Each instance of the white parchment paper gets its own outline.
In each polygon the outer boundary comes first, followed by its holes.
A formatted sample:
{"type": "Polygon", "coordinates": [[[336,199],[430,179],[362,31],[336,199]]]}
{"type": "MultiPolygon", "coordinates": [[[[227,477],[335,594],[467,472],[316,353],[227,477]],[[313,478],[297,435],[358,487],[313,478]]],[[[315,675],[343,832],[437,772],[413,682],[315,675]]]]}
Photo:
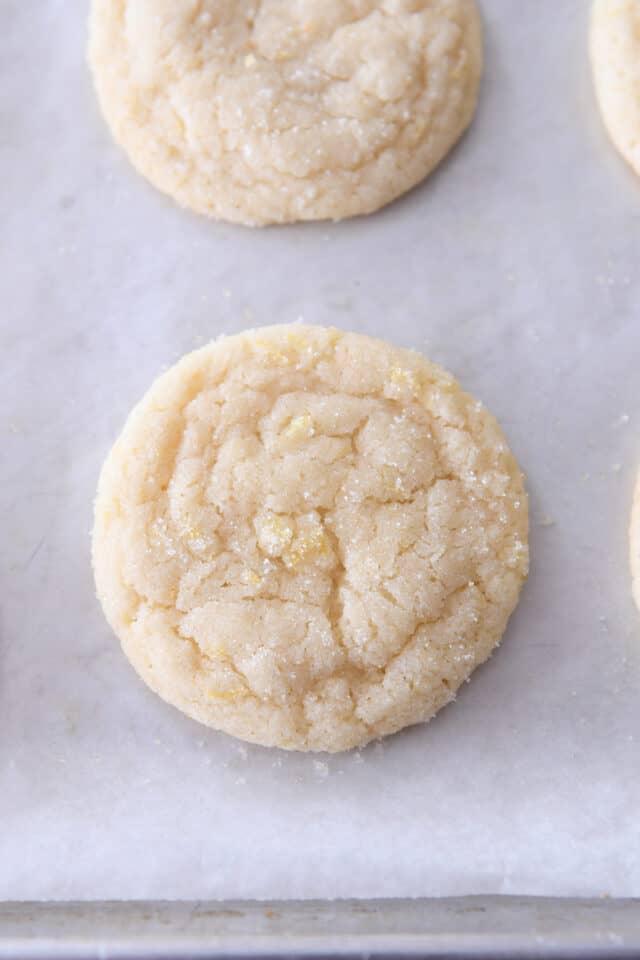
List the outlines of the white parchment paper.
{"type": "Polygon", "coordinates": [[[640,896],[640,621],[630,598],[626,537],[633,479],[640,452],[640,185],[607,142],[593,101],[586,48],[587,0],[485,0],[486,70],[479,113],[471,132],[432,180],[382,213],[359,221],[254,231],[216,224],[182,212],[139,178],[113,144],[98,114],[84,61],[86,3],[78,0],[0,0],[0,410],[2,523],[0,565],[0,898],[173,898],[398,896],[488,893],[640,896]],[[89,551],[92,500],[100,464],[129,410],[164,365],[219,333],[298,317],[390,338],[444,364],[499,417],[530,480],[533,570],[522,603],[496,656],[434,722],[359,752],[327,759],[248,747],[194,724],[148,692],[125,661],[94,600],[89,551]]]}

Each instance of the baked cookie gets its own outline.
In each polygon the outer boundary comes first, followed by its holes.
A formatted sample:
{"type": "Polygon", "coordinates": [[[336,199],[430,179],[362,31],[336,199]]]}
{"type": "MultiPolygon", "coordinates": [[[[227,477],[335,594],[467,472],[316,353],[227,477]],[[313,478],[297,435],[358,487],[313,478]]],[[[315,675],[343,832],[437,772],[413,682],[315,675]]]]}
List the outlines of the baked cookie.
{"type": "Polygon", "coordinates": [[[238,0],[92,0],[89,58],[102,110],[114,136],[141,174],[183,206],[217,218],[253,225],[345,217],[372,212],[419,183],[440,162],[470,122],[475,109],[482,59],[481,23],[473,0],[238,0]]]}
{"type": "Polygon", "coordinates": [[[190,354],[158,379],[130,416],[103,469],[96,498],[93,557],[98,596],[128,658],[151,689],[195,719],[248,741],[298,750],[342,751],[433,717],[499,642],[528,571],[527,500],[521,473],[494,418],[446,373],[419,355],[364,336],[310,326],[275,326],[220,340],[190,354]]]}
{"type": "Polygon", "coordinates": [[[591,55],[597,95],[604,122],[615,145],[636,172],[640,176],[640,0],[595,0],[592,11],[591,32],[591,55]]]}
{"type": "Polygon", "coordinates": [[[630,529],[630,553],[632,576],[633,595],[637,606],[640,610],[640,473],[636,483],[633,501],[630,529]]]}

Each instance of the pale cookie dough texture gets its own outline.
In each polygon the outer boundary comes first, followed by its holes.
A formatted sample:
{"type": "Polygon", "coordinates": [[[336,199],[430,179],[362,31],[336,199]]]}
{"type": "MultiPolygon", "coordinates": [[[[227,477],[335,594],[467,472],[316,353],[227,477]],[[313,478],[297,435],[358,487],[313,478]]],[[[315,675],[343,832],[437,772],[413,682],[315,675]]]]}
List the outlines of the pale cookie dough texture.
{"type": "Polygon", "coordinates": [[[597,96],[604,121],[613,142],[638,175],[640,175],[640,0],[595,0],[592,12],[591,33],[591,53],[597,96]]]}
{"type": "Polygon", "coordinates": [[[438,164],[470,123],[475,109],[482,64],[481,23],[473,0],[148,0],[92,0],[89,58],[103,113],[115,137],[140,173],[183,206],[217,218],[254,225],[302,220],[335,219],[372,212],[417,184],[438,164]]]}
{"type": "Polygon", "coordinates": [[[217,341],[187,356],[157,380],[129,418],[103,469],[96,500],[93,557],[98,594],[108,619],[136,670],[153,690],[193,718],[248,741],[298,750],[344,750],[433,717],[499,642],[527,574],[527,500],[520,471],[495,420],[446,373],[417,354],[367,337],[316,327],[278,325],[217,341]]]}
{"type": "Polygon", "coordinates": [[[640,472],[639,472],[634,494],[630,530],[630,553],[634,601],[640,611],[640,472]]]}

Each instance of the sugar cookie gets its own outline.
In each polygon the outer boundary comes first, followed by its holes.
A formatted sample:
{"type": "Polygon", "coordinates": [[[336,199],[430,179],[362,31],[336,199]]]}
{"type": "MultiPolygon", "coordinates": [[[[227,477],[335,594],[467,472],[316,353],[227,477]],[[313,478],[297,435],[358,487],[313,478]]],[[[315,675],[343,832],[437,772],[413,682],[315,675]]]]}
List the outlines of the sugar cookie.
{"type": "Polygon", "coordinates": [[[602,115],[611,138],[620,152],[640,176],[640,0],[595,0],[592,11],[591,34],[591,55],[597,95],[602,115]]]}
{"type": "Polygon", "coordinates": [[[434,716],[499,642],[528,571],[527,499],[521,473],[493,417],[446,373],[419,355],[364,336],[309,326],[274,326],[219,340],[189,355],[158,379],[130,416],[103,469],[96,499],[93,555],[98,597],[135,670],[159,695],[199,721],[252,742],[302,750],[342,751],[434,716]]]}
{"type": "Polygon", "coordinates": [[[481,25],[474,0],[235,0],[92,0],[89,57],[102,111],[115,137],[140,173],[183,206],[217,218],[254,225],[302,220],[335,219],[372,212],[411,188],[432,171],[470,123],[475,108],[482,61],[481,25]]]}

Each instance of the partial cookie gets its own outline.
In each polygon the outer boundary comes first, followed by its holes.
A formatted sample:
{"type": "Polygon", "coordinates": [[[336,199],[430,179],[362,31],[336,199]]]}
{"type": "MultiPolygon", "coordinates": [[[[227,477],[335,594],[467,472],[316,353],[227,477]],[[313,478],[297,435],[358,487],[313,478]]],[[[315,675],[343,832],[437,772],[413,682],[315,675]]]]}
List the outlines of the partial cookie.
{"type": "Polygon", "coordinates": [[[183,206],[217,218],[253,225],[345,217],[372,212],[407,191],[433,170],[468,126],[474,113],[482,63],[481,23],[473,0],[238,0],[92,0],[89,58],[102,110],[114,136],[141,174],[183,206]]]}
{"type": "Polygon", "coordinates": [[[615,145],[636,172],[640,175],[640,0],[595,0],[592,11],[591,34],[591,55],[597,95],[604,122],[615,145]]]}
{"type": "Polygon", "coordinates": [[[636,483],[633,501],[630,529],[630,558],[631,562],[633,597],[639,610],[640,608],[640,473],[636,483]]]}
{"type": "Polygon", "coordinates": [[[98,594],[108,619],[136,670],[154,691],[195,719],[248,741],[298,750],[344,750],[433,717],[499,642],[528,571],[527,499],[520,471],[494,418],[446,373],[417,354],[367,337],[317,327],[276,326],[217,341],[187,356],[157,380],[129,418],[102,471],[95,508],[93,558],[98,594]]]}

